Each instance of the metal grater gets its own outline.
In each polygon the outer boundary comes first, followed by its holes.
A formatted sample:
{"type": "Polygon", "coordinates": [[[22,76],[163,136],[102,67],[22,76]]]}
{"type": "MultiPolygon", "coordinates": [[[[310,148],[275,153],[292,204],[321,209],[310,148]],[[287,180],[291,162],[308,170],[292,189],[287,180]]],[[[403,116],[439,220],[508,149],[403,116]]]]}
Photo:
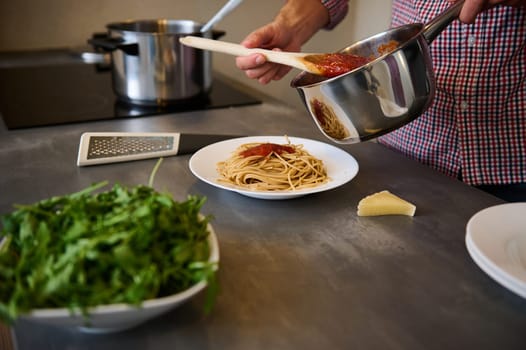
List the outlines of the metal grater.
{"type": "Polygon", "coordinates": [[[120,156],[132,155],[153,152],[157,152],[167,150],[171,150],[173,146],[173,137],[159,136],[125,136],[92,136],[88,145],[87,159],[93,159],[120,156]]]}
{"type": "Polygon", "coordinates": [[[95,133],[91,132],[82,134],[80,142],[77,165],[82,166],[127,161],[176,155],[179,147],[180,133],[112,133],[108,132],[102,133],[95,133]]]}

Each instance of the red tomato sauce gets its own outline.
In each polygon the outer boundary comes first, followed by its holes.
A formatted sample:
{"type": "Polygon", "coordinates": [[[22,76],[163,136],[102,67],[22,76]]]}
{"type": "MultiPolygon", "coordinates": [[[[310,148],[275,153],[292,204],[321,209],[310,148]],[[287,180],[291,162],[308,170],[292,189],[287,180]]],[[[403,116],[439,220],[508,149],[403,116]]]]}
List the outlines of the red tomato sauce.
{"type": "Polygon", "coordinates": [[[326,122],[325,117],[323,111],[323,105],[319,100],[315,99],[314,98],[311,102],[311,107],[317,120],[319,121],[322,126],[322,127],[326,125],[326,122]]]}
{"type": "Polygon", "coordinates": [[[294,153],[295,150],[294,147],[283,145],[276,144],[272,143],[264,143],[250,148],[241,152],[240,155],[243,157],[255,156],[259,156],[264,157],[269,155],[272,153],[280,154],[285,153],[294,153]]]}
{"type": "Polygon", "coordinates": [[[315,65],[321,72],[324,76],[331,77],[337,76],[353,70],[366,64],[372,60],[369,58],[352,54],[336,53],[329,53],[331,54],[312,55],[308,55],[304,57],[305,60],[315,65]]]}

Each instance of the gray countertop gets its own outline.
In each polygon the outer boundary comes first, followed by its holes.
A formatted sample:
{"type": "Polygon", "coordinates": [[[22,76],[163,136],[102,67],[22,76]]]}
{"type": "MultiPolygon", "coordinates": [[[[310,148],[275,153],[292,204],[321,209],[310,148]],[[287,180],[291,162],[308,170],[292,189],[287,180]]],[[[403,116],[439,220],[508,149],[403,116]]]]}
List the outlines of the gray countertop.
{"type": "MultiPolygon", "coordinates": [[[[213,215],[212,223],[218,237],[221,255],[219,278],[221,291],[214,309],[208,316],[202,313],[202,295],[169,313],[128,331],[106,335],[93,335],[21,321],[14,328],[18,349],[298,349],[526,349],[526,301],[497,284],[478,268],[469,256],[464,243],[466,223],[478,210],[504,202],[372,142],[341,146],[358,160],[360,171],[352,181],[334,190],[291,200],[271,201],[250,198],[213,187],[198,180],[188,169],[189,155],[166,158],[156,176],[155,187],[172,193],[175,199],[185,199],[189,193],[208,197],[202,212],[213,215]],[[357,217],[357,202],[366,195],[387,189],[417,205],[416,216],[357,217]]],[[[31,203],[50,196],[70,193],[102,180],[130,185],[146,184],[156,159],[79,168],[76,163],[80,134],[86,131],[167,131],[253,135],[289,135],[325,141],[306,112],[269,99],[259,105],[148,117],[15,130],[0,127],[0,213],[11,212],[13,203],[31,203]]]]}

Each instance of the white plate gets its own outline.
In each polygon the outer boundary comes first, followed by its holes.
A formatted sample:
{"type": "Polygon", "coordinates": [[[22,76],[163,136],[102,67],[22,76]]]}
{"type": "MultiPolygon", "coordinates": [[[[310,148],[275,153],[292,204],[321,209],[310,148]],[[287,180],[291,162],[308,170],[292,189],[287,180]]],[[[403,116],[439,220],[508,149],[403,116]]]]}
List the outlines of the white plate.
{"type": "Polygon", "coordinates": [[[496,281],[516,294],[526,298],[526,203],[508,203],[487,208],[477,213],[469,220],[466,230],[466,247],[472,258],[478,266],[496,281]]]}
{"type": "MultiPolygon", "coordinates": [[[[64,327],[75,327],[83,332],[90,333],[108,333],[115,332],[131,328],[136,326],[171,310],[188,301],[206,287],[207,281],[200,281],[189,288],[173,295],[144,301],[140,307],[131,306],[127,304],[120,304],[102,305],[89,309],[89,327],[80,311],[71,312],[66,308],[36,309],[27,314],[20,315],[20,318],[35,322],[64,327]]],[[[208,224],[210,252],[209,262],[219,263],[219,247],[216,234],[212,226],[208,224]]]]}
{"type": "Polygon", "coordinates": [[[292,198],[329,190],[340,186],[350,181],[358,173],[358,163],[350,154],[334,146],[321,142],[302,138],[292,137],[287,137],[292,144],[302,144],[307,151],[313,156],[323,161],[328,172],[329,182],[315,187],[295,191],[291,190],[287,191],[260,191],[250,190],[237,186],[219,182],[220,175],[217,171],[216,167],[218,162],[226,160],[231,154],[236,149],[243,144],[252,142],[285,144],[287,139],[283,136],[255,136],[232,139],[219,142],[205,147],[201,149],[192,156],[189,163],[190,168],[194,175],[204,182],[222,189],[233,191],[252,198],[279,200],[292,198]]]}

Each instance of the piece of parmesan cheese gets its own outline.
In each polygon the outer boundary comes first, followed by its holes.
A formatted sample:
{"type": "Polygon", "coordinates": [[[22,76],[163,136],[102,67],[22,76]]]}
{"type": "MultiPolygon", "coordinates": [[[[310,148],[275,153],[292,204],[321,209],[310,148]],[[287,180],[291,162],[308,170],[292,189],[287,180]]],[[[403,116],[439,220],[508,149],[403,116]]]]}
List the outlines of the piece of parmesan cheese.
{"type": "Polygon", "coordinates": [[[369,216],[392,215],[401,215],[414,216],[416,210],[416,206],[409,202],[393,194],[386,190],[365,197],[358,204],[357,216],[369,216]]]}

